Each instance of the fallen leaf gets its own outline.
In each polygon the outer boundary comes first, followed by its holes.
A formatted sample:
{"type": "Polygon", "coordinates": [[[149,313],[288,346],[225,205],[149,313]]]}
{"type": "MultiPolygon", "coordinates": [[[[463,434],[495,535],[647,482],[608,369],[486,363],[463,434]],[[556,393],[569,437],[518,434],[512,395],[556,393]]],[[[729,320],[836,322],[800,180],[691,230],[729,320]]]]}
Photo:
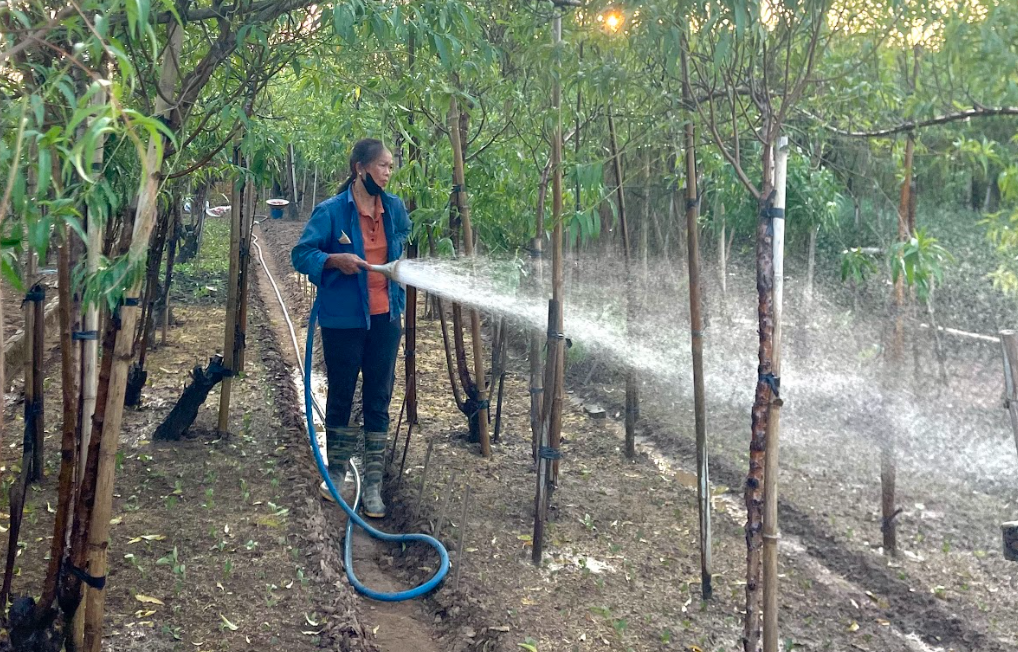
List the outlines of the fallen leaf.
{"type": "Polygon", "coordinates": [[[142,618],[146,618],[150,616],[155,614],[157,612],[154,610],[137,610],[134,614],[135,617],[140,619],[142,618]]]}
{"type": "Polygon", "coordinates": [[[224,615],[220,614],[221,619],[223,623],[226,627],[232,631],[236,631],[240,628],[227,619],[224,615]]]}
{"type": "Polygon", "coordinates": [[[136,594],[135,597],[137,601],[148,604],[164,605],[164,602],[154,597],[141,594],[136,594]]]}
{"type": "Polygon", "coordinates": [[[149,534],[147,535],[142,535],[129,540],[128,545],[136,543],[143,541],[161,541],[166,539],[166,536],[161,534],[149,534]]]}
{"type": "Polygon", "coordinates": [[[847,631],[851,632],[855,632],[859,630],[860,626],[859,625],[856,621],[852,621],[852,623],[847,627],[847,631]]]}
{"type": "Polygon", "coordinates": [[[123,519],[122,517],[118,517],[111,519],[110,524],[111,525],[117,525],[121,523],[123,519]]]}
{"type": "Polygon", "coordinates": [[[380,628],[381,627],[376,625],[373,629],[372,632],[373,635],[377,635],[377,633],[380,628]]]}
{"type": "Polygon", "coordinates": [[[304,613],[305,617],[307,623],[313,627],[317,627],[320,623],[315,621],[311,619],[306,612],[305,615],[304,613]]]}

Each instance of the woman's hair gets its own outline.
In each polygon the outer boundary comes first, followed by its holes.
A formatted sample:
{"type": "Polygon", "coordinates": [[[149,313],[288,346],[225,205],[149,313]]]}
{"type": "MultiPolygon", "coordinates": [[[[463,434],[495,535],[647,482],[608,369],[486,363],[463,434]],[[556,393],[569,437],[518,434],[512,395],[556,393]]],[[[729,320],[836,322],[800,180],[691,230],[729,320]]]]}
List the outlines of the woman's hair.
{"type": "Polygon", "coordinates": [[[356,142],[351,152],[349,163],[349,175],[347,179],[340,187],[337,194],[346,191],[357,176],[356,165],[368,166],[382,155],[386,148],[384,144],[381,140],[370,138],[365,138],[356,142]]]}

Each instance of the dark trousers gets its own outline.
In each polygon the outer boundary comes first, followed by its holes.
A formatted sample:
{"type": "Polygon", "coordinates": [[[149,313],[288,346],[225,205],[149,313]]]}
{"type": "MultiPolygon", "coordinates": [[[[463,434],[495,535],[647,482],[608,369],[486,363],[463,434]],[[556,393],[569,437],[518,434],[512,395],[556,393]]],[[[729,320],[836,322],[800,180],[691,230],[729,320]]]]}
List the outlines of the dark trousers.
{"type": "Polygon", "coordinates": [[[321,328],[324,358],[328,383],[326,414],[326,426],[330,428],[345,427],[349,425],[358,374],[363,374],[362,392],[364,427],[365,432],[387,432],[389,421],[389,409],[394,383],[394,370],[402,329],[400,320],[390,321],[389,313],[371,316],[371,329],[343,329],[321,328]]]}

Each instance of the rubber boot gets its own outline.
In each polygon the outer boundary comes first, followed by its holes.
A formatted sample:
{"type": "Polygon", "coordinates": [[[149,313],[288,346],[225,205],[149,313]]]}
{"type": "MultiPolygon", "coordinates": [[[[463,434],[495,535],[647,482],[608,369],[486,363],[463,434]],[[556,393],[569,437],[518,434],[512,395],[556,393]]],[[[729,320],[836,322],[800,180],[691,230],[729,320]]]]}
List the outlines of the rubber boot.
{"type": "Polygon", "coordinates": [[[386,507],[381,496],[381,488],[383,473],[384,456],[387,440],[387,432],[365,432],[365,451],[364,460],[365,464],[363,502],[364,511],[365,515],[371,518],[383,518],[386,513],[386,507]]]}
{"type": "MultiPolygon", "coordinates": [[[[345,500],[349,500],[343,492],[344,485],[346,481],[349,461],[356,451],[360,435],[360,429],[353,427],[330,428],[326,427],[326,450],[328,458],[328,470],[330,478],[337,490],[341,492],[345,500]]],[[[335,502],[324,479],[319,487],[322,497],[330,501],[335,502]]]]}

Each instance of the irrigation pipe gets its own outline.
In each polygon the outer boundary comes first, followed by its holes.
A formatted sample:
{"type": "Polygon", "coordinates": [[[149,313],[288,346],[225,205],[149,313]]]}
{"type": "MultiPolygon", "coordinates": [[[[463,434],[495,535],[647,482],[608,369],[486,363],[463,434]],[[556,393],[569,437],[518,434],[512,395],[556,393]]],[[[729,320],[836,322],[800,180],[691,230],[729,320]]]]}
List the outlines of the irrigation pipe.
{"type": "Polygon", "coordinates": [[[423,534],[394,534],[381,531],[368,524],[356,511],[360,501],[360,476],[354,463],[348,465],[353,469],[356,491],[353,508],[345,502],[330,476],[318,444],[312,413],[316,412],[324,422],[323,411],[313,395],[311,385],[311,376],[314,336],[319,308],[318,298],[314,301],[309,318],[305,350],[302,362],[295,329],[279,289],[265,262],[257,236],[252,233],[252,242],[258,254],[259,261],[275,293],[288,329],[304,382],[305,413],[310,444],[319,473],[336,503],[345,511],[348,517],[344,540],[344,564],[348,580],[355,590],[371,599],[387,602],[403,601],[423,596],[438,586],[449,572],[449,558],[447,550],[436,538],[423,534]],[[380,592],[365,586],[357,577],[353,568],[353,527],[355,523],[370,536],[383,542],[404,544],[415,542],[426,543],[435,549],[440,558],[440,567],[429,580],[414,588],[397,592],[380,592]]]}

